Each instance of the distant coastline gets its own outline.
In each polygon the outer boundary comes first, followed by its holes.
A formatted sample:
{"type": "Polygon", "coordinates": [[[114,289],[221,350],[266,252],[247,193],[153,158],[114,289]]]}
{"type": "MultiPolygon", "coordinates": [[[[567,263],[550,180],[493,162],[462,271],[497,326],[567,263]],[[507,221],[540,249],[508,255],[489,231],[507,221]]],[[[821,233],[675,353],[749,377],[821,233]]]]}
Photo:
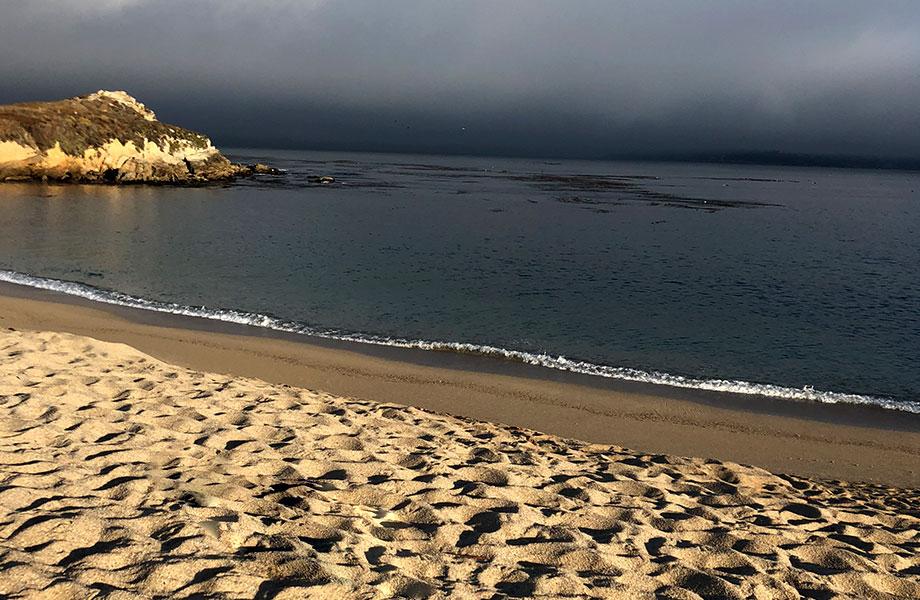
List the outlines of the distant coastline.
{"type": "Polygon", "coordinates": [[[301,151],[339,153],[402,154],[425,156],[442,156],[521,159],[549,161],[575,160],[609,162],[698,163],[736,165],[806,167],[878,170],[920,171],[920,158],[782,152],[778,151],[738,151],[683,153],[623,153],[572,155],[568,154],[519,153],[511,151],[491,150],[487,147],[474,151],[466,147],[458,149],[432,147],[427,145],[380,144],[364,145],[330,144],[318,144],[307,147],[298,143],[285,143],[274,140],[251,140],[229,136],[223,144],[226,148],[267,151],[301,151]]]}
{"type": "Polygon", "coordinates": [[[605,160],[621,160],[651,162],[685,162],[773,166],[787,166],[862,169],[870,169],[920,171],[920,158],[902,158],[824,154],[793,153],[777,151],[739,151],[733,152],[681,153],[612,155],[605,156],[605,160]]]}

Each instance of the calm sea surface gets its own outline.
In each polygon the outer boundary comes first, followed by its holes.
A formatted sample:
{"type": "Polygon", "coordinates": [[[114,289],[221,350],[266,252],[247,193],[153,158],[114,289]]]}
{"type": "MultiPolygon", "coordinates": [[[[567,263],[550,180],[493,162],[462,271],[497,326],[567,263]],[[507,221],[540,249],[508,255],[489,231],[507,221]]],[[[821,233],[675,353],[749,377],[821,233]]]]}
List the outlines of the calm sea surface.
{"type": "Polygon", "coordinates": [[[202,188],[0,185],[0,278],[115,302],[373,342],[484,352],[597,375],[812,400],[867,402],[920,411],[920,173],[716,165],[597,162],[238,150],[235,159],[265,162],[287,169],[287,176],[202,188]],[[317,175],[332,175],[337,182],[323,186],[310,181],[317,175]]]}

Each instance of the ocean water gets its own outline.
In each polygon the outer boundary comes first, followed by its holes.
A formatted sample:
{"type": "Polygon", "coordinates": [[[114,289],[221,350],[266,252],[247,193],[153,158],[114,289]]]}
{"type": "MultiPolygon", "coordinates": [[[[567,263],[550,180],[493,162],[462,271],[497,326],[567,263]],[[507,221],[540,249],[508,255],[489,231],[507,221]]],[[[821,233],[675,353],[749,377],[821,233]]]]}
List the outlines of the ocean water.
{"type": "Polygon", "coordinates": [[[601,376],[810,401],[866,403],[920,413],[920,174],[907,172],[685,164],[559,161],[431,156],[238,150],[229,154],[245,162],[265,161],[288,170],[287,175],[198,188],[77,186],[10,184],[0,185],[0,280],[48,288],[102,301],[373,343],[481,353],[601,376]],[[337,178],[331,186],[313,183],[318,174],[337,178]]]}

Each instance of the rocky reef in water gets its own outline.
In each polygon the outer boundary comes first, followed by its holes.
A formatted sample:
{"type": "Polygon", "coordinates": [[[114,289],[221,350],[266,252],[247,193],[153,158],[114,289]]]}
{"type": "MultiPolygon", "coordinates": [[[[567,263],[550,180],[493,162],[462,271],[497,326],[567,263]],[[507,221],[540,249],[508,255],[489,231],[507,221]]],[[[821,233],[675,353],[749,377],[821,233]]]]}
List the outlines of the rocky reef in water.
{"type": "Polygon", "coordinates": [[[0,106],[0,181],[36,180],[87,183],[142,183],[195,184],[228,180],[260,173],[278,173],[266,165],[243,165],[229,162],[205,135],[158,121],[154,113],[124,91],[100,91],[92,94],[59,101],[24,103],[0,106]]]}

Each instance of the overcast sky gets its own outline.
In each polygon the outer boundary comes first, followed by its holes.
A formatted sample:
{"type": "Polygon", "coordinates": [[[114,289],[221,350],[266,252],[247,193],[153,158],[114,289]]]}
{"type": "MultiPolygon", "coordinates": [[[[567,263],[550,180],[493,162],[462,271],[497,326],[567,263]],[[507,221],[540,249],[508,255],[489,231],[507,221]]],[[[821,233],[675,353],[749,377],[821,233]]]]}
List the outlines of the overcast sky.
{"type": "Polygon", "coordinates": [[[66,97],[103,89],[126,89],[157,112],[160,119],[206,132],[220,145],[451,152],[590,157],[619,154],[762,150],[920,157],[920,1],[813,0],[805,1],[508,0],[458,1],[436,0],[0,0],[0,102],[66,97]]]}

